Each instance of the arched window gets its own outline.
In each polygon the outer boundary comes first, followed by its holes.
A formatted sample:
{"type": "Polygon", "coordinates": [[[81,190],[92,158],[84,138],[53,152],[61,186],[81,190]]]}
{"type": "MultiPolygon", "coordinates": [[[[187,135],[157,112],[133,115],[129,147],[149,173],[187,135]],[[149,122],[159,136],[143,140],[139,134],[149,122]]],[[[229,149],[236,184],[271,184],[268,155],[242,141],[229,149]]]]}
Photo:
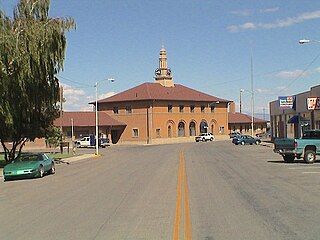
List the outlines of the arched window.
{"type": "Polygon", "coordinates": [[[189,135],[191,136],[195,136],[196,135],[195,122],[191,121],[193,122],[190,122],[189,127],[189,135]]]}
{"type": "Polygon", "coordinates": [[[206,121],[205,123],[204,119],[200,124],[200,133],[207,133],[208,131],[208,125],[206,121]]]}
{"type": "Polygon", "coordinates": [[[185,126],[184,122],[180,121],[182,122],[179,122],[178,127],[178,137],[184,137],[185,135],[185,126]]]}
{"type": "Polygon", "coordinates": [[[172,128],[170,124],[168,127],[168,137],[171,138],[172,136],[172,128]]]}

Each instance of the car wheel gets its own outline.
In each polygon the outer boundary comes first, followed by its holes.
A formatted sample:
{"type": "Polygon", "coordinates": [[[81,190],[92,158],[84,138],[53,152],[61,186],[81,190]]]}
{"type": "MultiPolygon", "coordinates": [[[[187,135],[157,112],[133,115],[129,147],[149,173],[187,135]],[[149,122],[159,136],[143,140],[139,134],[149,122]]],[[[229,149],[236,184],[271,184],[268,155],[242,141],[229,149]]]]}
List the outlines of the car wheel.
{"type": "Polygon", "coordinates": [[[243,141],[242,140],[241,145],[245,145],[245,142],[243,141]]]}
{"type": "Polygon", "coordinates": [[[202,138],[202,141],[205,142],[207,140],[204,138],[202,138]]]}
{"type": "Polygon", "coordinates": [[[260,144],[260,141],[256,140],[255,144],[257,145],[260,144]]]}
{"type": "Polygon", "coordinates": [[[294,161],[294,157],[295,159],[294,155],[284,155],[283,158],[284,162],[289,163],[293,163],[294,161]]]}
{"type": "Polygon", "coordinates": [[[306,151],[305,152],[304,157],[304,161],[309,164],[310,164],[314,163],[316,159],[316,155],[314,151],[312,150],[308,150],[306,151]]]}
{"type": "Polygon", "coordinates": [[[49,171],[50,174],[55,174],[55,165],[56,164],[52,163],[51,168],[49,171]]]}
{"type": "Polygon", "coordinates": [[[39,174],[39,178],[42,178],[44,174],[43,166],[41,165],[40,164],[38,172],[39,174]]]}
{"type": "Polygon", "coordinates": [[[213,138],[211,136],[210,141],[213,141],[213,138]]]}

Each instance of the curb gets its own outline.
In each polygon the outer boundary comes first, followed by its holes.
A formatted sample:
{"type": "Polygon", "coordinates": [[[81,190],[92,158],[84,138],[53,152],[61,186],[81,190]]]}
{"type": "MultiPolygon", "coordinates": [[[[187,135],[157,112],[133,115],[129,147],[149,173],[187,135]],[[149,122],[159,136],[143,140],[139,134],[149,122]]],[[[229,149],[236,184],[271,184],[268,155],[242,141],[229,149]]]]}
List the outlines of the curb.
{"type": "Polygon", "coordinates": [[[70,164],[68,163],[74,162],[85,159],[93,158],[97,158],[101,156],[102,155],[88,154],[83,154],[81,155],[73,157],[65,158],[64,158],[60,160],[57,160],[63,163],[65,163],[70,164]]]}

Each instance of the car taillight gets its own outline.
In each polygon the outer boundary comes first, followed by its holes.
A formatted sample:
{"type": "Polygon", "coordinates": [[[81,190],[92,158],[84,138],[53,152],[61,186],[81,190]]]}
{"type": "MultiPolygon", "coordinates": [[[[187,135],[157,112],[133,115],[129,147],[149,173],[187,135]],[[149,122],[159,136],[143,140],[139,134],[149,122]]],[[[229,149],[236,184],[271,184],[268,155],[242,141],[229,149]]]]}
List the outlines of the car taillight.
{"type": "Polygon", "coordinates": [[[297,148],[298,146],[298,144],[295,140],[294,142],[294,147],[297,148]]]}

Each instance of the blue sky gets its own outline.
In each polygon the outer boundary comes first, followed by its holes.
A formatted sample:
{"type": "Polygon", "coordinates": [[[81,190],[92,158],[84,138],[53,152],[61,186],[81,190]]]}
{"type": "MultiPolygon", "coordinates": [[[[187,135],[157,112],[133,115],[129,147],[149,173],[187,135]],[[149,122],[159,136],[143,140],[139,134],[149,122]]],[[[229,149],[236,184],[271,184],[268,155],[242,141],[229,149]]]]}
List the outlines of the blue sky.
{"type": "MultiPolygon", "coordinates": [[[[242,111],[251,115],[251,83],[251,55],[253,66],[253,87],[255,95],[255,113],[269,112],[269,102],[275,100],[280,96],[290,95],[306,91],[311,87],[320,84],[320,43],[298,44],[299,39],[309,39],[320,40],[320,1],[310,0],[237,0],[219,1],[211,0],[165,0],[161,1],[143,0],[51,0],[50,16],[72,16],[76,21],[77,29],[67,34],[67,50],[64,71],[58,74],[65,89],[65,110],[93,110],[88,102],[95,100],[95,82],[111,77],[117,80],[113,83],[104,81],[99,84],[99,99],[109,94],[118,93],[146,82],[153,82],[154,71],[158,66],[159,52],[163,44],[167,52],[168,64],[172,71],[175,82],[218,97],[234,101],[239,111],[239,101],[240,89],[249,90],[242,93],[242,111]]],[[[17,0],[0,0],[0,8],[10,15],[17,0]]]]}

